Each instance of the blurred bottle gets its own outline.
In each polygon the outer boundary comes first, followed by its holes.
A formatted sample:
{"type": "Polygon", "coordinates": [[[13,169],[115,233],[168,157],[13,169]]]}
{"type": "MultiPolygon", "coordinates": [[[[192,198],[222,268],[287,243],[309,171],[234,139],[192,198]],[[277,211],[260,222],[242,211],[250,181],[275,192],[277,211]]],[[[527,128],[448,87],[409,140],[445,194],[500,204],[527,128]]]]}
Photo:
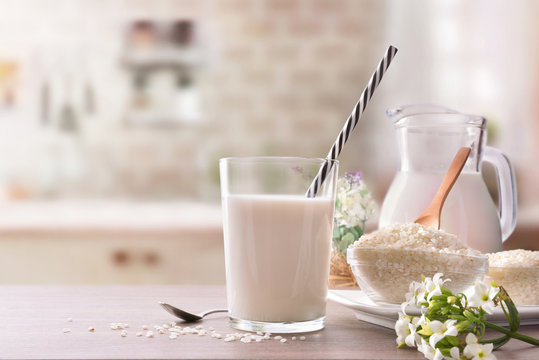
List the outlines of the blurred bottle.
{"type": "Polygon", "coordinates": [[[183,47],[191,45],[193,41],[193,22],[189,20],[178,20],[173,23],[170,38],[171,43],[179,47],[183,47]]]}
{"type": "Polygon", "coordinates": [[[18,64],[13,61],[0,61],[0,109],[4,108],[7,109],[14,107],[16,100],[17,77],[18,71],[18,64]]]}
{"type": "Polygon", "coordinates": [[[200,95],[196,86],[194,86],[193,77],[186,70],[177,74],[177,87],[175,97],[175,114],[181,123],[195,123],[199,121],[201,117],[200,104],[200,95]]]}
{"type": "Polygon", "coordinates": [[[139,69],[133,76],[133,93],[131,103],[132,108],[139,110],[150,108],[151,98],[148,93],[148,76],[145,71],[139,69]]]}
{"type": "Polygon", "coordinates": [[[62,131],[72,133],[76,133],[78,130],[78,125],[77,118],[74,107],[74,102],[72,96],[73,95],[72,80],[68,75],[65,81],[65,92],[62,106],[61,106],[59,118],[59,127],[62,131]]]}
{"type": "Polygon", "coordinates": [[[90,116],[95,114],[96,112],[96,105],[94,89],[90,81],[88,79],[85,83],[83,96],[84,110],[85,114],[90,116]]]}
{"type": "Polygon", "coordinates": [[[129,35],[129,45],[132,49],[141,50],[147,49],[152,47],[156,44],[157,40],[157,34],[156,29],[154,25],[151,21],[145,20],[139,20],[134,23],[131,27],[129,35]]]}
{"type": "Polygon", "coordinates": [[[40,95],[40,114],[41,124],[44,126],[48,126],[50,121],[50,113],[51,97],[51,93],[50,84],[46,78],[41,84],[40,95]]]}
{"type": "Polygon", "coordinates": [[[72,74],[67,74],[65,77],[65,82],[62,100],[63,101],[59,111],[58,128],[59,131],[57,140],[59,144],[59,151],[57,155],[57,159],[60,178],[59,181],[61,187],[60,191],[63,195],[76,193],[80,187],[80,183],[83,179],[84,165],[84,157],[82,145],[82,139],[79,133],[80,126],[78,120],[77,112],[75,108],[76,101],[75,94],[74,78],[72,74]]]}

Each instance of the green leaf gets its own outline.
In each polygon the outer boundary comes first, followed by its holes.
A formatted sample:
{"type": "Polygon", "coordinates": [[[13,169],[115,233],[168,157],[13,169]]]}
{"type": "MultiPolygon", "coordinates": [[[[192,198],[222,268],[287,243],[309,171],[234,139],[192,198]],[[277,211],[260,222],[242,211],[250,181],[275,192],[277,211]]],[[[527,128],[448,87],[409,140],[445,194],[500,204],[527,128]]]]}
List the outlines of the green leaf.
{"type": "Polygon", "coordinates": [[[346,233],[341,239],[338,245],[338,248],[340,252],[345,253],[349,245],[354,242],[355,239],[351,233],[346,233]]]}
{"type": "Polygon", "coordinates": [[[508,342],[511,338],[511,336],[509,335],[504,335],[504,336],[493,339],[487,339],[489,340],[482,339],[478,342],[482,344],[491,343],[493,344],[493,350],[495,350],[499,348],[508,342]]]}
{"type": "Polygon", "coordinates": [[[417,333],[422,335],[429,336],[433,334],[433,332],[429,329],[431,328],[422,328],[421,330],[417,331],[417,333]]]}
{"type": "Polygon", "coordinates": [[[349,232],[345,234],[341,239],[342,242],[346,242],[346,243],[350,244],[355,241],[355,237],[354,236],[352,233],[349,232]]]}
{"type": "Polygon", "coordinates": [[[449,343],[451,347],[456,346],[458,346],[460,343],[460,339],[458,337],[449,335],[447,335],[443,338],[449,343]]]}
{"type": "Polygon", "coordinates": [[[430,314],[434,314],[439,310],[445,305],[443,302],[435,302],[433,305],[432,302],[428,312],[430,314]]]}
{"type": "Polygon", "coordinates": [[[456,325],[457,331],[460,333],[462,333],[469,328],[472,323],[468,320],[459,320],[457,324],[456,325]]]}
{"type": "MultiPolygon", "coordinates": [[[[441,353],[446,357],[451,357],[450,350],[450,348],[445,348],[441,347],[439,348],[441,353]]],[[[436,344],[436,347],[438,347],[438,344],[436,344]]]]}
{"type": "Polygon", "coordinates": [[[443,307],[441,310],[441,314],[446,315],[449,313],[450,309],[449,307],[443,307]]]}
{"type": "Polygon", "coordinates": [[[463,313],[464,316],[469,320],[473,322],[476,322],[478,320],[475,314],[472,312],[468,310],[465,310],[463,313]]]}
{"type": "Polygon", "coordinates": [[[357,239],[361,236],[357,226],[356,226],[349,228],[349,234],[353,234],[354,238],[357,239]]]}
{"type": "Polygon", "coordinates": [[[500,347],[507,343],[511,338],[512,337],[508,335],[501,341],[497,342],[493,344],[493,350],[497,350],[500,347]]]}
{"type": "Polygon", "coordinates": [[[448,296],[454,296],[454,295],[449,289],[444,286],[441,289],[442,294],[448,296]]]}
{"type": "MultiPolygon", "coordinates": [[[[512,331],[517,331],[520,325],[520,316],[516,307],[516,306],[504,288],[500,286],[500,291],[498,295],[499,297],[500,295],[503,302],[507,307],[507,309],[509,316],[507,319],[509,324],[512,331]]],[[[506,316],[507,318],[507,313],[506,316]]]]}
{"type": "Polygon", "coordinates": [[[459,322],[467,320],[465,319],[467,318],[463,316],[458,314],[454,314],[447,316],[451,319],[453,319],[459,321],[459,322]]]}

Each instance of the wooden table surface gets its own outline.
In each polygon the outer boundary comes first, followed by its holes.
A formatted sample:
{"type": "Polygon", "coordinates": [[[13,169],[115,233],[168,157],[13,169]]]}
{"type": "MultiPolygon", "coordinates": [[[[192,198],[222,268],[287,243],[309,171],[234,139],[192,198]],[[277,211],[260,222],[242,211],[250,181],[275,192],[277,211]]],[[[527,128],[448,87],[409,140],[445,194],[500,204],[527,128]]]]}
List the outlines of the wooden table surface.
{"type": "MultiPolygon", "coordinates": [[[[0,286],[0,359],[13,359],[182,359],[276,359],[423,359],[422,355],[414,349],[396,349],[394,331],[357,320],[352,311],[339,304],[329,302],[327,309],[327,324],[324,330],[306,334],[306,341],[292,340],[290,334],[285,344],[273,339],[257,343],[226,342],[209,336],[181,335],[172,341],[167,335],[161,335],[152,327],[174,320],[160,308],[157,301],[166,301],[195,311],[225,306],[225,287],[167,286],[0,286]],[[121,330],[110,330],[110,323],[128,323],[127,337],[121,337],[121,330]],[[153,338],[137,337],[136,333],[142,330],[142,325],[148,325],[155,334],[153,338]],[[88,327],[95,327],[95,332],[89,332],[88,327]],[[64,333],[63,328],[71,328],[70,332],[64,333]]],[[[512,339],[504,348],[496,352],[498,359],[539,359],[539,348],[512,339]]],[[[215,314],[200,324],[206,329],[212,328],[224,335],[235,331],[228,326],[226,314],[215,314]]],[[[522,332],[539,338],[539,326],[521,327],[522,332]]]]}

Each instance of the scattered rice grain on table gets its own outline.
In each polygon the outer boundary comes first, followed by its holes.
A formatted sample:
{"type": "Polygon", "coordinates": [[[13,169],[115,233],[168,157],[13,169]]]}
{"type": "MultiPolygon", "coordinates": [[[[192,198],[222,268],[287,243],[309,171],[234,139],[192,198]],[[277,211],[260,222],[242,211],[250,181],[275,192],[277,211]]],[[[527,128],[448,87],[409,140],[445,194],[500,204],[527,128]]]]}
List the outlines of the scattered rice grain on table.
{"type": "MultiPolygon", "coordinates": [[[[274,339],[277,342],[284,343],[288,341],[285,337],[278,335],[273,338],[269,332],[264,333],[260,332],[255,333],[245,332],[241,333],[239,332],[223,335],[219,333],[212,327],[205,329],[201,324],[194,328],[187,327],[183,328],[175,325],[171,325],[167,328],[158,325],[154,325],[154,329],[158,329],[159,333],[167,334],[169,339],[172,340],[178,339],[180,334],[183,335],[189,334],[194,335],[205,335],[209,334],[212,338],[218,339],[227,342],[238,341],[242,343],[260,342],[274,339]],[[189,332],[188,333],[184,331],[186,328],[189,332]]],[[[122,323],[111,323],[110,326],[112,330],[121,330],[120,335],[123,337],[127,337],[128,333],[122,323]]],[[[154,338],[154,332],[149,330],[145,334],[141,331],[136,332],[136,337],[141,337],[154,338]]],[[[71,332],[71,328],[62,328],[63,332],[67,333],[71,332]]],[[[89,327],[87,330],[91,332],[95,331],[95,327],[89,327]]],[[[306,336],[300,336],[298,340],[306,340],[306,336]]],[[[142,327],[147,329],[147,326],[143,325],[142,327]]],[[[296,339],[295,335],[292,339],[296,339]]]]}

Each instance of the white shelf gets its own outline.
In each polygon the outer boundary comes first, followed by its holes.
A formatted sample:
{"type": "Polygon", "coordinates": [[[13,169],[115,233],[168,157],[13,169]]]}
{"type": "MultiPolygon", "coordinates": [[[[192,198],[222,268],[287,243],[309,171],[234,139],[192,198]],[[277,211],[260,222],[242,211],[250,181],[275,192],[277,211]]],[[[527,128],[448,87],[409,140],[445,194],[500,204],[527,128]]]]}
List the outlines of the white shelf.
{"type": "Polygon", "coordinates": [[[152,202],[90,201],[84,202],[65,201],[35,202],[13,202],[0,204],[0,233],[16,233],[61,231],[78,232],[98,231],[131,232],[164,232],[168,231],[189,233],[221,231],[222,225],[221,210],[219,204],[209,204],[194,202],[152,202]]]}

